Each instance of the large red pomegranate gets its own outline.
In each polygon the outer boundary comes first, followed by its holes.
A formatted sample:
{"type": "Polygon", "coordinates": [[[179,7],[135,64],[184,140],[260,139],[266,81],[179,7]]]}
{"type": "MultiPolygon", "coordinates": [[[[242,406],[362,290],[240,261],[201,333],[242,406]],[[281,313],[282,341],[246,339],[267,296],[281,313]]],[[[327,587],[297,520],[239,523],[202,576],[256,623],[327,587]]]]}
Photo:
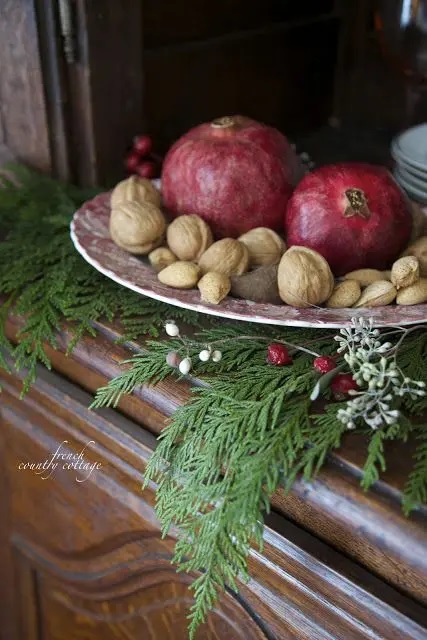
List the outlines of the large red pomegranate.
{"type": "Polygon", "coordinates": [[[162,170],[162,194],[164,205],[174,217],[183,214],[197,214],[207,221],[217,237],[236,237],[255,227],[262,226],[277,230],[281,228],[286,206],[293,189],[302,173],[299,160],[286,138],[277,130],[240,115],[221,118],[193,128],[173,145],[166,156],[162,170]]]}
{"type": "Polygon", "coordinates": [[[407,245],[412,229],[411,203],[386,168],[360,163],[344,163],[322,167],[305,176],[294,192],[289,202],[285,219],[285,228],[288,245],[302,245],[317,251],[325,257],[335,275],[342,275],[358,268],[386,269],[407,245]]]}

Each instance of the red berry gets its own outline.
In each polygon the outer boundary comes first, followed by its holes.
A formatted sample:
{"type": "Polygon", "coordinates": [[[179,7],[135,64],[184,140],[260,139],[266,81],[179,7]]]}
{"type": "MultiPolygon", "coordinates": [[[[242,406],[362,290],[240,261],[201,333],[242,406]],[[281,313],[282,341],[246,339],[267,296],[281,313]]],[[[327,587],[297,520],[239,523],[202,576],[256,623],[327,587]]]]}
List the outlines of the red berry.
{"type": "Polygon", "coordinates": [[[319,356],[314,359],[313,364],[314,368],[319,372],[323,374],[327,373],[331,371],[336,368],[336,363],[333,357],[329,356],[319,356]]]}
{"type": "Polygon", "coordinates": [[[140,177],[149,179],[155,177],[157,173],[156,166],[154,162],[148,161],[140,162],[136,168],[136,172],[140,177]]]}
{"type": "Polygon", "coordinates": [[[283,344],[273,343],[268,346],[267,355],[267,359],[268,363],[278,366],[290,365],[293,361],[287,349],[283,344]]]}
{"type": "Polygon", "coordinates": [[[144,157],[148,155],[152,150],[153,144],[151,137],[147,135],[143,135],[135,138],[133,146],[134,151],[140,156],[138,157],[144,157]]]}
{"type": "Polygon", "coordinates": [[[126,166],[127,170],[131,173],[135,172],[140,162],[140,158],[137,153],[131,152],[126,158],[126,166]]]}
{"type": "Polygon", "coordinates": [[[352,374],[337,374],[333,379],[331,383],[330,387],[333,393],[339,395],[347,395],[350,390],[356,390],[359,388],[358,385],[353,378],[352,374]]]}

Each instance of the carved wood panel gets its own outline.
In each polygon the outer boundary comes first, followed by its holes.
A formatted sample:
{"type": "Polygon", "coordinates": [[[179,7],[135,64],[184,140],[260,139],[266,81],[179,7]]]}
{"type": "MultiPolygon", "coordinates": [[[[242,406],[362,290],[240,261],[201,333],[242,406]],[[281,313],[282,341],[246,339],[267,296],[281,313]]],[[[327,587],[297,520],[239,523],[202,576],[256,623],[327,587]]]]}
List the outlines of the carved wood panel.
{"type": "MultiPolygon", "coordinates": [[[[9,598],[10,608],[0,608],[1,625],[8,630],[7,640],[111,640],[135,638],[183,640],[187,638],[187,615],[193,599],[188,588],[191,577],[177,574],[171,563],[174,540],[161,538],[153,507],[153,491],[141,494],[142,466],[154,445],[153,437],[146,438],[137,426],[119,418],[115,427],[109,418],[87,411],[88,397],[69,385],[55,389],[51,383],[40,381],[43,391],[34,391],[23,401],[19,399],[19,381],[9,378],[2,382],[3,389],[0,413],[2,467],[0,481],[2,486],[8,485],[0,511],[4,541],[4,548],[0,550],[0,566],[2,573],[17,577],[17,584],[9,598]],[[87,470],[64,468],[72,456],[83,452],[84,463],[100,465],[88,476],[87,470]],[[63,456],[57,467],[43,465],[59,447],[63,456]],[[117,434],[114,445],[111,428],[117,434]]],[[[200,639],[261,640],[267,638],[253,618],[231,594],[227,594],[220,602],[199,634],[200,639]]],[[[4,592],[10,590],[10,582],[2,585],[4,592]]]]}
{"type": "MultiPolygon", "coordinates": [[[[125,638],[185,639],[188,608],[192,597],[187,588],[190,577],[176,573],[171,563],[173,539],[161,540],[153,506],[155,486],[141,493],[144,466],[155,444],[155,439],[140,426],[111,411],[89,412],[89,396],[58,376],[41,370],[36,384],[24,401],[19,399],[20,381],[0,371],[2,391],[0,410],[0,570],[0,627],[8,640],[89,640],[125,638]],[[85,461],[101,464],[85,481],[83,472],[59,468],[43,480],[43,469],[20,468],[21,464],[46,460],[61,445],[64,454],[84,452],[85,461]]],[[[426,610],[283,518],[276,516],[266,533],[264,553],[253,551],[250,562],[251,582],[241,588],[239,597],[227,592],[198,636],[201,640],[214,638],[294,640],[424,640],[426,632],[426,610]]],[[[139,400],[139,422],[152,417],[148,406],[139,400]]]]}
{"type": "MultiPolygon", "coordinates": [[[[129,554],[129,545],[116,539],[114,549],[104,552],[99,548],[93,556],[82,561],[78,554],[67,559],[67,571],[63,565],[63,558],[57,556],[50,568],[43,549],[34,549],[27,541],[14,539],[14,543],[18,553],[18,568],[21,599],[20,606],[21,633],[24,640],[34,637],[40,640],[110,640],[143,638],[149,640],[185,640],[187,636],[187,616],[192,600],[188,587],[189,577],[176,574],[170,563],[170,553],[155,552],[156,541],[152,540],[148,550],[145,544],[133,543],[133,551],[139,550],[135,558],[126,560],[126,578],[123,569],[123,557],[129,554]],[[108,555],[108,568],[101,569],[108,555]],[[40,630],[39,635],[33,635],[36,629],[40,630]],[[37,611],[31,604],[37,603],[37,611]]],[[[233,640],[261,640],[266,638],[247,612],[230,597],[226,597],[212,612],[206,624],[201,627],[198,636],[202,640],[218,640],[222,638],[233,640]]]]}

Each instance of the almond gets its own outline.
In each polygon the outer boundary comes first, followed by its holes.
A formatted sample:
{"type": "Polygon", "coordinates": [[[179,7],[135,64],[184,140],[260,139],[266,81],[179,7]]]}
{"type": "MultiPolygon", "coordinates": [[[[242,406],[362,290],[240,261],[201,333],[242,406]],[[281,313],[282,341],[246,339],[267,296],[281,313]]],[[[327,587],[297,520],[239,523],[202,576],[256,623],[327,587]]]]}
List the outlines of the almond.
{"type": "Polygon", "coordinates": [[[159,247],[151,252],[148,256],[150,263],[154,269],[158,272],[177,261],[177,256],[167,247],[159,247]]]}
{"type": "Polygon", "coordinates": [[[229,294],[231,287],[231,282],[229,276],[216,272],[208,272],[200,279],[197,286],[200,291],[202,301],[213,304],[218,304],[229,294]]]}
{"type": "Polygon", "coordinates": [[[344,278],[346,280],[357,280],[362,288],[367,286],[374,282],[384,280],[383,272],[375,269],[366,269],[361,269],[353,271],[345,275],[344,278]]]}
{"type": "Polygon", "coordinates": [[[418,239],[408,247],[402,255],[402,257],[409,256],[414,256],[418,258],[420,270],[420,275],[423,277],[427,277],[427,234],[418,239]]]}
{"type": "Polygon", "coordinates": [[[410,305],[421,304],[427,302],[427,278],[420,278],[417,282],[409,286],[402,289],[398,292],[396,301],[398,305],[410,305]]]}
{"type": "Polygon", "coordinates": [[[391,282],[393,283],[397,290],[413,285],[419,278],[419,262],[417,258],[413,256],[407,256],[399,259],[393,264],[391,272],[391,282]]]}
{"type": "Polygon", "coordinates": [[[352,307],[359,299],[361,295],[361,287],[358,281],[354,280],[344,280],[336,285],[330,297],[326,302],[326,307],[331,308],[345,308],[352,307]]]}
{"type": "Polygon", "coordinates": [[[181,289],[189,289],[195,287],[200,277],[200,270],[197,265],[191,262],[183,261],[178,261],[168,266],[158,273],[158,278],[160,282],[171,287],[181,289]]]}
{"type": "Polygon", "coordinates": [[[366,287],[360,298],[354,306],[355,308],[364,307],[374,307],[385,306],[391,303],[395,299],[397,292],[393,284],[388,281],[382,280],[374,282],[366,287]]]}

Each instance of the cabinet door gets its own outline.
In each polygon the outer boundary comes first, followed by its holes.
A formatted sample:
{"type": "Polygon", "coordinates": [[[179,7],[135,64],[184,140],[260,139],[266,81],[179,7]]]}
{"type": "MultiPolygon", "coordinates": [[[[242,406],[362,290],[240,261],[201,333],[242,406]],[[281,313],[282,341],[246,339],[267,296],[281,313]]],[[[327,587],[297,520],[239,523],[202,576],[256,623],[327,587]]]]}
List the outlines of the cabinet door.
{"type": "MultiPolygon", "coordinates": [[[[187,638],[187,616],[192,600],[188,585],[191,577],[177,573],[171,563],[173,540],[162,540],[154,511],[152,490],[141,491],[143,466],[155,441],[135,425],[111,412],[96,414],[88,410],[89,396],[52,374],[40,374],[36,385],[24,401],[19,399],[19,382],[1,373],[2,401],[0,408],[0,483],[3,495],[0,505],[1,536],[0,569],[3,579],[0,583],[0,626],[7,640],[124,640],[134,639],[178,640],[187,638]],[[40,468],[43,462],[50,460],[59,447],[62,458],[56,458],[59,467],[40,468]],[[79,456],[85,461],[79,468],[72,468],[70,455],[79,456]],[[82,470],[84,464],[93,465],[92,473],[82,470]]],[[[254,618],[232,594],[226,594],[197,636],[206,640],[260,640],[266,637],[254,618]]]]}
{"type": "Polygon", "coordinates": [[[42,171],[51,173],[62,179],[88,185],[109,185],[123,176],[123,160],[132,136],[142,130],[142,0],[96,0],[9,0],[0,2],[0,127],[3,131],[4,143],[17,158],[42,171]],[[61,18],[60,5],[65,8],[61,18]]]}

